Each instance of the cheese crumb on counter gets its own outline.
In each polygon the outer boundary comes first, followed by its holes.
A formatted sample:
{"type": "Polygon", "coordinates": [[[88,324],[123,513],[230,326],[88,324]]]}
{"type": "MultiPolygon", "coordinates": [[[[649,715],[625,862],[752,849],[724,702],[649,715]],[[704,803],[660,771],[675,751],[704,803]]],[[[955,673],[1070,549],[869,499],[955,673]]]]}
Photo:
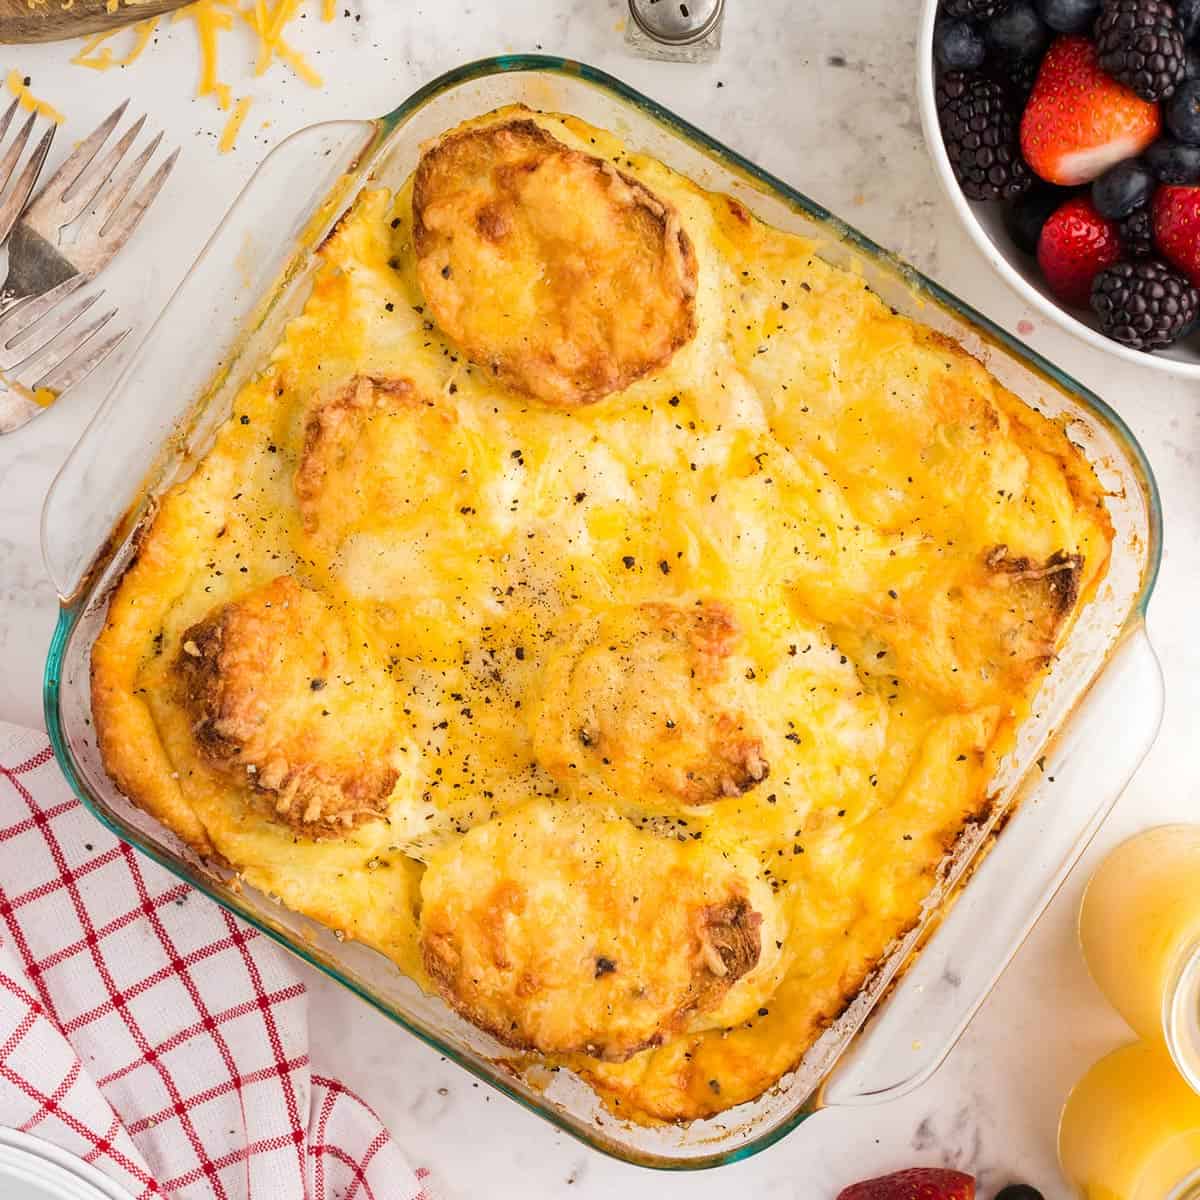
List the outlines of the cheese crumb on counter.
{"type": "Polygon", "coordinates": [[[47,102],[36,97],[31,93],[27,77],[22,76],[20,72],[14,69],[9,72],[6,80],[8,89],[18,100],[22,108],[31,112],[37,112],[57,124],[63,124],[65,115],[47,102]]]}

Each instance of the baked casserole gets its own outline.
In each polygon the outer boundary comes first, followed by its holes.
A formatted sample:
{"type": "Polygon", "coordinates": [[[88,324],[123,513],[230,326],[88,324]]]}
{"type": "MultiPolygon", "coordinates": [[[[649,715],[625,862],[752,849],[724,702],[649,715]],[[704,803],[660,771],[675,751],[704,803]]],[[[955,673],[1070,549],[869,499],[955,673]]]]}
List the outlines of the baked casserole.
{"type": "Polygon", "coordinates": [[[1105,575],[1113,536],[1099,482],[1064,430],[1019,401],[953,342],[892,312],[857,278],[822,261],[813,242],[778,231],[576,118],[510,107],[466,123],[429,145],[408,185],[363,193],[327,239],[310,297],[189,476],[164,496],[114,594],[92,658],[93,712],[106,767],[119,788],[192,847],[282,903],[374,948],[513,1053],[577,1071],[626,1119],[686,1122],[757,1097],[797,1063],[920,914],[959,835],[988,812],[990,784],[1064,635],[1105,575]]]}

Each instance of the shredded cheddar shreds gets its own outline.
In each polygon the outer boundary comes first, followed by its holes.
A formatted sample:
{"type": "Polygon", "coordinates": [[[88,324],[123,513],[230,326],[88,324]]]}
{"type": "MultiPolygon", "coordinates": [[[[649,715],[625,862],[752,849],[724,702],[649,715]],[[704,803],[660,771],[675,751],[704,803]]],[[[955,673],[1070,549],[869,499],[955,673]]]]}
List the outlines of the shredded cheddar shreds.
{"type": "MultiPolygon", "coordinates": [[[[249,28],[255,38],[254,75],[262,75],[278,60],[308,85],[322,88],[324,80],[304,54],[284,37],[304,6],[304,0],[195,0],[175,12],[173,20],[188,19],[194,24],[200,53],[200,73],[196,96],[212,96],[220,109],[229,113],[218,145],[223,152],[233,148],[252,98],[244,95],[234,103],[231,85],[220,77],[222,36],[239,23],[249,28]]],[[[158,16],[134,24],[132,41],[123,55],[114,52],[113,41],[127,32],[123,29],[104,31],[84,40],[71,62],[98,71],[131,65],[145,51],[158,27],[158,16]]],[[[321,21],[332,22],[337,16],[337,0],[319,0],[321,21]]],[[[39,101],[23,101],[28,108],[38,104],[41,111],[61,122],[62,116],[39,101]]],[[[106,0],[106,10],[112,13],[131,0],[106,0]]],[[[64,8],[72,6],[75,0],[57,0],[64,8]]],[[[48,0],[27,0],[31,8],[48,0]]]]}
{"type": "Polygon", "coordinates": [[[22,108],[31,112],[37,112],[57,124],[62,124],[65,119],[65,115],[45,101],[37,98],[33,95],[20,72],[16,70],[10,70],[6,80],[8,89],[18,100],[22,108]]]}
{"type": "Polygon", "coordinates": [[[324,82],[323,78],[311,65],[302,53],[295,50],[287,43],[280,39],[277,45],[277,52],[280,58],[290,66],[297,76],[312,87],[318,88],[322,87],[324,82]]]}
{"type": "MultiPolygon", "coordinates": [[[[295,49],[279,35],[272,42],[273,53],[290,67],[303,81],[316,88],[323,87],[324,79],[311,65],[303,54],[295,49]]],[[[246,23],[258,33],[260,28],[260,18],[256,10],[244,9],[241,14],[246,23]]],[[[261,70],[256,67],[256,74],[262,74],[261,70]]]]}
{"type": "Polygon", "coordinates": [[[218,148],[221,153],[228,153],[233,147],[246,117],[252,101],[252,97],[244,96],[237,101],[222,133],[218,148]]]}
{"type": "Polygon", "coordinates": [[[155,16],[136,23],[133,27],[133,41],[127,53],[119,58],[115,57],[111,48],[107,43],[126,31],[122,29],[103,31],[88,37],[78,52],[70,61],[74,64],[101,71],[117,66],[127,66],[136,60],[146,48],[158,25],[159,17],[155,16]]]}
{"type": "Polygon", "coordinates": [[[197,96],[215,95],[220,108],[227,111],[231,104],[231,93],[228,85],[217,79],[218,58],[218,34],[233,27],[233,15],[226,7],[217,5],[216,0],[196,0],[196,2],[177,11],[176,18],[189,17],[194,21],[200,44],[202,66],[197,96]]]}

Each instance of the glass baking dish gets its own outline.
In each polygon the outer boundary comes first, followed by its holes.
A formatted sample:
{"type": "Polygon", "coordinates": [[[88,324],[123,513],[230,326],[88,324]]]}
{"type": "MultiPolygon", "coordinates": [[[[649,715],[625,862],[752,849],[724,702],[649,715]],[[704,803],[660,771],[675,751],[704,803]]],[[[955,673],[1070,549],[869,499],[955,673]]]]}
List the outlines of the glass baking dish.
{"type": "Polygon", "coordinates": [[[273,151],[239,197],[98,413],[50,491],[43,516],[43,553],[63,602],[45,675],[45,714],[59,763],[82,801],[117,834],[350,989],[448,1057],[581,1140],[624,1161],[669,1168],[705,1168],[748,1156],[776,1141],[821,1108],[890,1099],[928,1078],[948,1052],[1147,752],[1163,709],[1161,676],[1143,622],[1159,559],[1161,514],[1152,473],[1132,434],[1106,404],[996,326],[797,192],[623,84],[584,64],[541,56],[504,56],[473,63],[441,76],[380,120],[327,122],[298,132],[273,151]],[[524,1063],[420,989],[382,957],[288,911],[190,854],[151,818],[123,798],[104,772],[91,730],[88,663],[111,588],[135,552],[137,531],[154,510],[156,496],[192,469],[242,384],[261,362],[307,294],[316,247],[362,186],[398,186],[415,167],[422,142],[464,119],[512,102],[577,114],[711,189],[732,193],[764,221],[818,240],[823,257],[855,272],[890,305],[958,341],[1027,403],[1063,421],[1105,485],[1116,538],[1110,573],[1071,633],[994,784],[994,805],[949,854],[920,926],[893,948],[862,992],[791,1073],[758,1100],[692,1125],[642,1127],[618,1121],[573,1074],[524,1063]]]}

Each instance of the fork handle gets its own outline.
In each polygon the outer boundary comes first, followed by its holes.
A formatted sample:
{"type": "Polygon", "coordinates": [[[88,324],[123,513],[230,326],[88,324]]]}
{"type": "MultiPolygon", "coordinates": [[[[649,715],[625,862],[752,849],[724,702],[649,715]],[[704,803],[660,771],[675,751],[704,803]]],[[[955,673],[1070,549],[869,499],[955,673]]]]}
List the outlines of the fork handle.
{"type": "Polygon", "coordinates": [[[23,43],[61,40],[110,29],[182,7],[188,0],[127,0],[111,13],[105,0],[76,0],[68,7],[56,2],[32,6],[25,0],[0,0],[0,43],[23,43]]]}

